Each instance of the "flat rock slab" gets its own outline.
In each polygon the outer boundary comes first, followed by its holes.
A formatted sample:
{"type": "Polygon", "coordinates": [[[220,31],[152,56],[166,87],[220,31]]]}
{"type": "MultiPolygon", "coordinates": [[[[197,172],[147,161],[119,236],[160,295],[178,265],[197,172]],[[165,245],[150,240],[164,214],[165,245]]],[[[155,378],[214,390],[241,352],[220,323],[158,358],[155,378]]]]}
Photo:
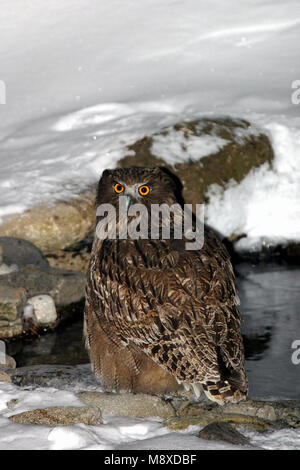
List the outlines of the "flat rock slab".
{"type": "Polygon", "coordinates": [[[84,406],[82,407],[66,406],[64,407],[50,407],[21,413],[14,415],[9,418],[11,421],[23,424],[39,425],[60,426],[72,425],[78,423],[82,423],[88,425],[98,425],[102,423],[101,410],[94,406],[84,406]]]}
{"type": "Polygon", "coordinates": [[[236,445],[249,445],[250,443],[249,439],[247,438],[233,427],[231,424],[224,422],[214,422],[204,427],[200,432],[198,436],[203,439],[208,440],[212,440],[221,441],[236,445]]]}
{"type": "Polygon", "coordinates": [[[79,301],[85,296],[85,286],[86,280],[84,274],[74,271],[70,271],[62,269],[25,267],[17,271],[0,277],[0,290],[2,285],[9,286],[14,289],[22,287],[26,290],[28,298],[42,294],[49,294],[54,300],[56,305],[65,305],[79,301]]]}
{"type": "Polygon", "coordinates": [[[166,419],[172,416],[175,416],[175,412],[171,404],[165,401],[161,397],[143,394],[119,393],[121,394],[93,392],[82,392],[77,394],[77,397],[86,404],[97,406],[105,413],[113,415],[124,416],[133,416],[142,418],[155,417],[166,419]]]}

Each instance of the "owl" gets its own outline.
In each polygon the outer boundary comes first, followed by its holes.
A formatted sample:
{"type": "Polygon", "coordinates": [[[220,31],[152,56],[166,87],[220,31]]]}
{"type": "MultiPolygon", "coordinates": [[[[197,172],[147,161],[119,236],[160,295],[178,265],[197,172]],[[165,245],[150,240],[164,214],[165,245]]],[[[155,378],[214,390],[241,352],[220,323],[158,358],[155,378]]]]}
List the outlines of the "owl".
{"type": "MultiPolygon", "coordinates": [[[[84,336],[93,371],[107,390],[119,390],[148,393],[169,393],[179,390],[183,386],[199,397],[202,390],[209,399],[222,405],[227,402],[237,402],[246,398],[248,386],[244,368],[244,353],[240,325],[241,321],[232,266],[226,248],[212,230],[205,227],[203,247],[195,250],[187,249],[184,236],[180,239],[171,236],[152,239],[149,229],[147,237],[120,237],[120,226],[126,218],[128,223],[135,218],[128,212],[132,204],[141,204],[150,215],[151,207],[164,203],[170,206],[178,203],[177,187],[172,176],[163,169],[131,167],[104,171],[99,182],[97,198],[97,207],[107,203],[116,210],[116,237],[100,237],[95,235],[87,277],[85,310],[84,315],[84,336]],[[120,214],[120,201],[124,202],[125,216],[120,214]]],[[[98,216],[97,223],[102,220],[98,216]]]]}

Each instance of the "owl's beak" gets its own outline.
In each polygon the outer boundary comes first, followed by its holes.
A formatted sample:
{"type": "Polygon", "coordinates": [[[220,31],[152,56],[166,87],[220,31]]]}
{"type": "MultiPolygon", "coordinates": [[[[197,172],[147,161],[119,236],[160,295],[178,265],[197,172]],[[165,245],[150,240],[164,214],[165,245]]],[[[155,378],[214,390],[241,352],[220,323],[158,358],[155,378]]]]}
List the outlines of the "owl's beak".
{"type": "Polygon", "coordinates": [[[125,194],[121,196],[123,201],[122,207],[123,205],[123,210],[125,209],[126,213],[129,210],[130,206],[137,202],[135,198],[131,195],[129,194],[125,194]]]}
{"type": "Polygon", "coordinates": [[[133,204],[137,203],[137,201],[135,197],[131,195],[127,195],[126,198],[126,208],[127,212],[128,210],[133,204]]]}
{"type": "Polygon", "coordinates": [[[130,206],[137,202],[135,195],[134,188],[135,187],[127,186],[124,196],[126,199],[126,210],[127,212],[130,207],[130,206]]]}

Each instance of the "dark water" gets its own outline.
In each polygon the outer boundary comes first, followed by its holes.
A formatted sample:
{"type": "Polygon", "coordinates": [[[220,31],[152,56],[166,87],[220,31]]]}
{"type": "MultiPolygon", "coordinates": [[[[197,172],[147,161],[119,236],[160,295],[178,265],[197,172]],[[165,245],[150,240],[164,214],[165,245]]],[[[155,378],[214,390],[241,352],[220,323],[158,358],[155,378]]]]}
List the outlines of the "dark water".
{"type": "MultiPolygon", "coordinates": [[[[241,309],[243,317],[242,331],[244,339],[246,356],[246,370],[249,382],[249,396],[271,396],[289,398],[300,398],[300,365],[293,364],[292,355],[295,351],[292,347],[292,343],[296,340],[300,340],[300,268],[277,265],[264,265],[252,266],[247,263],[236,265],[237,277],[237,285],[241,302],[241,309]]],[[[14,356],[19,366],[34,364],[76,364],[89,362],[83,345],[82,336],[82,312],[83,304],[78,306],[75,320],[64,323],[53,333],[42,336],[37,339],[11,343],[8,347],[8,353],[14,356]]]]}

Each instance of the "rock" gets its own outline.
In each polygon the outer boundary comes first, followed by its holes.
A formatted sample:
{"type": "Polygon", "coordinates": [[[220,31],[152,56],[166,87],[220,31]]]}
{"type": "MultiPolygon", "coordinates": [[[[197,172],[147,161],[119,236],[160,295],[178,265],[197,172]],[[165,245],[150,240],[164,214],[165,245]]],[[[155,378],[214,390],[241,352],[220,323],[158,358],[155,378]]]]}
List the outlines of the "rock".
{"type": "Polygon", "coordinates": [[[11,381],[11,376],[5,372],[0,368],[0,382],[11,382],[12,380],[11,381]]]}
{"type": "Polygon", "coordinates": [[[26,240],[12,237],[0,237],[0,244],[3,250],[3,263],[9,266],[16,265],[20,268],[27,266],[44,267],[48,267],[49,264],[46,258],[38,248],[34,245],[26,240]]]}
{"type": "Polygon", "coordinates": [[[16,364],[15,360],[11,357],[5,354],[5,343],[2,341],[0,341],[0,381],[11,382],[11,378],[15,372],[16,364]],[[4,348],[3,346],[4,343],[4,348]]]}
{"type": "Polygon", "coordinates": [[[211,185],[217,184],[223,187],[232,179],[238,182],[243,180],[250,170],[266,163],[271,166],[274,157],[272,148],[268,137],[245,120],[225,118],[204,118],[191,122],[184,122],[164,129],[156,134],[143,138],[127,148],[130,154],[118,162],[120,167],[135,166],[164,166],[179,178],[183,186],[183,197],[186,203],[195,203],[208,202],[207,192],[211,185]],[[219,144],[218,148],[214,147],[216,140],[219,144]],[[203,157],[203,149],[208,149],[203,157]],[[170,155],[175,163],[168,159],[170,155]],[[182,153],[185,158],[181,158],[182,153]]]}
{"type": "Polygon", "coordinates": [[[11,409],[19,403],[19,400],[17,399],[11,399],[10,401],[6,403],[7,408],[11,409]]]}
{"type": "Polygon", "coordinates": [[[94,406],[85,406],[81,407],[69,406],[63,406],[61,407],[51,407],[20,413],[9,417],[10,420],[21,424],[31,424],[40,425],[59,426],[72,425],[78,423],[82,423],[88,425],[98,425],[102,423],[101,410],[94,406]]]}
{"type": "Polygon", "coordinates": [[[3,261],[3,249],[1,243],[0,244],[0,267],[3,261]]]}
{"type": "Polygon", "coordinates": [[[12,382],[11,378],[14,373],[15,367],[16,369],[16,363],[14,359],[6,354],[5,351],[5,343],[2,341],[0,341],[0,382],[12,382]]]}
{"type": "Polygon", "coordinates": [[[93,230],[95,218],[95,191],[91,190],[66,202],[59,202],[52,206],[43,205],[37,208],[30,209],[22,214],[17,214],[7,218],[0,227],[0,235],[25,239],[32,243],[44,253],[50,253],[56,250],[61,249],[83,239],[87,234],[93,230]]]}
{"type": "Polygon", "coordinates": [[[231,444],[238,445],[249,445],[250,441],[242,434],[234,428],[231,424],[224,422],[218,422],[216,421],[206,426],[200,431],[198,436],[203,439],[210,440],[223,441],[231,444]]]}
{"type": "Polygon", "coordinates": [[[16,336],[21,335],[23,331],[23,322],[22,318],[18,318],[18,319],[12,322],[2,321],[0,319],[0,339],[3,338],[12,338],[16,336]]]}
{"type": "Polygon", "coordinates": [[[1,326],[1,322],[12,322],[16,320],[21,317],[27,298],[25,289],[20,286],[11,286],[9,282],[6,283],[7,276],[2,276],[0,283],[0,328],[1,326]],[[2,278],[4,281],[4,283],[2,283],[2,278]]]}
{"type": "Polygon", "coordinates": [[[273,427],[273,423],[263,419],[256,417],[249,416],[238,414],[230,414],[226,415],[221,413],[215,412],[203,412],[198,415],[175,417],[170,418],[164,421],[164,425],[171,430],[178,431],[184,430],[191,425],[206,426],[214,422],[224,422],[229,423],[234,426],[242,426],[248,429],[253,429],[257,431],[263,431],[267,430],[272,427],[273,427]]]}
{"type": "Polygon", "coordinates": [[[161,398],[156,396],[143,394],[121,393],[120,394],[95,392],[81,392],[76,395],[81,401],[87,404],[97,406],[105,413],[113,415],[124,416],[133,416],[142,418],[157,417],[164,419],[174,416],[175,414],[174,410],[170,404],[161,398]]]}
{"type": "MultiPolygon", "coordinates": [[[[42,294],[50,295],[54,300],[56,306],[69,304],[81,300],[85,294],[85,276],[81,273],[73,271],[51,268],[41,268],[25,267],[16,272],[14,272],[0,278],[0,300],[1,298],[1,293],[2,283],[15,289],[21,286],[26,290],[28,297],[33,297],[42,294]]],[[[1,306],[0,308],[0,319],[1,317],[1,306]]]]}
{"type": "MultiPolygon", "coordinates": [[[[57,319],[57,314],[55,305],[54,301],[52,297],[48,295],[40,295],[29,298],[26,305],[32,307],[32,317],[35,323],[39,325],[46,325],[55,323],[57,319]]],[[[25,306],[24,313],[24,317],[26,316],[25,314],[26,308],[25,306]]]]}
{"type": "Polygon", "coordinates": [[[0,266],[0,276],[8,274],[12,272],[18,271],[18,266],[14,264],[10,265],[5,265],[7,264],[3,263],[0,266]]]}
{"type": "Polygon", "coordinates": [[[59,389],[68,390],[72,390],[76,387],[77,390],[87,390],[90,386],[94,389],[99,387],[99,384],[92,371],[90,364],[81,364],[76,366],[62,365],[34,365],[17,368],[12,378],[14,384],[21,386],[53,387],[59,389]]]}
{"type": "Polygon", "coordinates": [[[47,259],[51,267],[68,269],[83,272],[81,273],[86,274],[88,267],[90,259],[90,254],[93,241],[93,235],[85,237],[81,242],[74,244],[63,250],[57,250],[47,255],[47,259]]]}
{"type": "MultiPolygon", "coordinates": [[[[16,368],[16,362],[14,358],[6,354],[4,354],[4,358],[2,357],[0,352],[0,364],[10,370],[15,370],[16,368]]],[[[1,350],[1,346],[0,348],[1,350]]]]}
{"type": "Polygon", "coordinates": [[[269,401],[249,399],[242,403],[236,404],[228,404],[224,406],[224,411],[227,413],[235,413],[244,414],[250,416],[257,417],[276,422],[279,421],[284,421],[296,428],[300,428],[300,402],[295,400],[269,401]]]}
{"type": "Polygon", "coordinates": [[[191,425],[198,425],[205,426],[215,421],[222,422],[227,422],[235,426],[241,425],[247,428],[262,431],[278,425],[282,426],[300,428],[300,401],[293,400],[271,401],[267,401],[252,399],[247,400],[236,404],[229,403],[221,407],[213,403],[208,403],[204,402],[194,403],[187,401],[176,407],[176,417],[170,419],[165,422],[166,426],[173,430],[182,430],[191,425]]]}

